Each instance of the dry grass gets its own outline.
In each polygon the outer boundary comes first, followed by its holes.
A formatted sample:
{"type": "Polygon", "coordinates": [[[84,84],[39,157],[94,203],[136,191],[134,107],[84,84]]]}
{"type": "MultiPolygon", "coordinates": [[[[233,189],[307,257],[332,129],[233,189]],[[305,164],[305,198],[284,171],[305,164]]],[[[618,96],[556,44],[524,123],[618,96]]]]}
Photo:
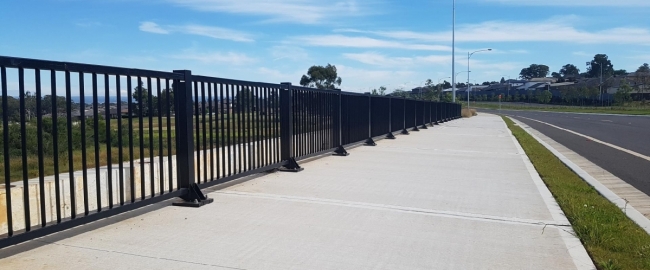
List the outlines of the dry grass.
{"type": "Polygon", "coordinates": [[[471,109],[463,108],[461,112],[462,117],[467,118],[469,118],[473,116],[477,116],[477,112],[476,109],[471,109]]]}

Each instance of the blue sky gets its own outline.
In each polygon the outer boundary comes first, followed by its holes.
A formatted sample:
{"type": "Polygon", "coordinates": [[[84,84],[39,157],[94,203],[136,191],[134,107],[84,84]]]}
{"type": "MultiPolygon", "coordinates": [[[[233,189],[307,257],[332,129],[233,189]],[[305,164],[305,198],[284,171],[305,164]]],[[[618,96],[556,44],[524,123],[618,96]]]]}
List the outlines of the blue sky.
{"type": "MultiPolygon", "coordinates": [[[[50,0],[3,1],[0,7],[3,28],[0,32],[0,55],[160,70],[189,69],[195,74],[276,83],[288,81],[295,84],[311,65],[335,64],[343,81],[342,90],[364,92],[383,85],[391,89],[417,87],[429,78],[434,81],[451,76],[451,53],[452,1],[334,0],[330,1],[282,0],[50,0]]],[[[548,65],[552,71],[558,71],[563,64],[571,63],[586,71],[585,63],[598,53],[606,53],[616,69],[634,70],[645,62],[650,62],[650,0],[543,0],[457,0],[456,5],[456,70],[467,70],[467,52],[488,48],[494,51],[477,53],[471,59],[471,83],[496,80],[502,77],[517,77],[521,69],[534,63],[548,65]]],[[[466,82],[466,73],[458,76],[459,81],[466,82]]]]}

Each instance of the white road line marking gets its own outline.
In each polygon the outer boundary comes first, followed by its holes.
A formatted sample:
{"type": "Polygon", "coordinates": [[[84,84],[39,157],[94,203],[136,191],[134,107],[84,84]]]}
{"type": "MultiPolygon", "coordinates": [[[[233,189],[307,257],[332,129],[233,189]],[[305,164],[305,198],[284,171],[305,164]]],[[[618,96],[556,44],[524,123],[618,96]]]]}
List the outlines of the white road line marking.
{"type": "Polygon", "coordinates": [[[525,117],[520,116],[516,116],[518,117],[537,122],[556,128],[588,139],[595,142],[608,146],[615,149],[635,156],[644,159],[648,161],[650,161],[650,157],[631,150],[614,145],[597,139],[577,132],[557,126],[541,121],[525,117]]]}
{"type": "Polygon", "coordinates": [[[600,120],[603,122],[608,122],[613,123],[613,121],[609,120],[600,120]]]}

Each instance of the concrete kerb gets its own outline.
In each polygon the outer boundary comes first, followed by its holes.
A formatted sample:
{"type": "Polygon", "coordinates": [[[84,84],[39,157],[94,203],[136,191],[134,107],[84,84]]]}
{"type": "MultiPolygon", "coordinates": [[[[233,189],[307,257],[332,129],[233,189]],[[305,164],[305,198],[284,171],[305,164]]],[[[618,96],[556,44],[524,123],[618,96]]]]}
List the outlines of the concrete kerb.
{"type": "Polygon", "coordinates": [[[585,171],[562,154],[530,131],[532,128],[521,122],[511,117],[508,117],[512,120],[536,140],[555,155],[559,159],[569,168],[586,182],[597,190],[600,194],[611,202],[624,212],[627,216],[648,233],[650,234],[650,220],[638,211],[632,206],[628,204],[626,200],[618,196],[585,171]]]}
{"type": "Polygon", "coordinates": [[[580,240],[576,235],[567,218],[550,191],[541,178],[523,149],[504,121],[506,129],[517,149],[539,192],[554,220],[561,224],[568,224],[568,226],[556,226],[577,269],[597,269],[580,240]]]}

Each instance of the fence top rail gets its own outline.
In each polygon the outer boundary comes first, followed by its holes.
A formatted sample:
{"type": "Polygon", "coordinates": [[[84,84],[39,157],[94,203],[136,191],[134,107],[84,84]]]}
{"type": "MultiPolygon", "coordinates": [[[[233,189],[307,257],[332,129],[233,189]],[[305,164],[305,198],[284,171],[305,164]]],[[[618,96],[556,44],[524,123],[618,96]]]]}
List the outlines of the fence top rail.
{"type": "Polygon", "coordinates": [[[211,83],[231,85],[247,86],[252,87],[257,87],[277,89],[281,89],[284,87],[280,84],[277,84],[261,82],[256,82],[240,80],[222,78],[197,75],[192,75],[192,80],[198,82],[211,83]]]}
{"type": "Polygon", "coordinates": [[[301,86],[296,86],[292,85],[291,88],[294,90],[307,91],[324,93],[333,94],[337,94],[342,91],[339,89],[323,89],[313,88],[301,86]]]}
{"type": "Polygon", "coordinates": [[[20,68],[59,71],[65,71],[76,72],[91,73],[121,76],[134,76],[149,77],[165,79],[183,79],[183,75],[178,73],[159,71],[127,68],[77,63],[53,61],[23,58],[0,56],[0,66],[12,68],[20,68]]]}

